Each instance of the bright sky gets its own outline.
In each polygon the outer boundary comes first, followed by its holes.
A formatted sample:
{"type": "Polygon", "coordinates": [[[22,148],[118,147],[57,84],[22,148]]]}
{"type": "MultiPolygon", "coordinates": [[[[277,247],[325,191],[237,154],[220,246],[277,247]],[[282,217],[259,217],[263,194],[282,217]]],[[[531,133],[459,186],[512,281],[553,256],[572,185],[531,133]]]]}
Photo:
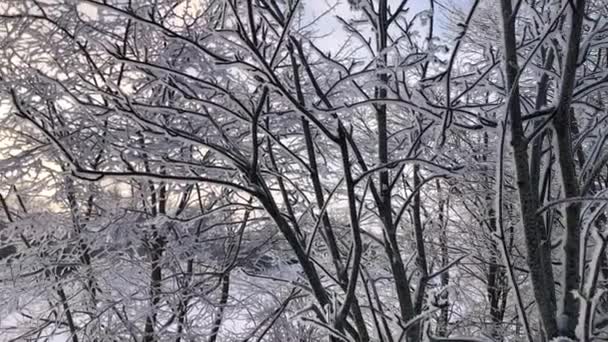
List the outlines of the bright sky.
{"type": "MultiPolygon", "coordinates": [[[[303,24],[305,25],[318,18],[315,24],[317,35],[321,36],[319,47],[327,51],[339,48],[343,42],[347,39],[348,33],[343,30],[336,16],[339,16],[345,19],[351,19],[357,17],[358,13],[352,10],[348,0],[304,0],[304,4],[305,18],[303,24]]],[[[472,0],[435,0],[435,20],[441,20],[446,13],[445,9],[440,4],[448,6],[456,6],[468,11],[472,0]]],[[[413,15],[429,8],[430,4],[430,0],[409,0],[405,7],[409,7],[409,15],[413,15]]],[[[389,8],[396,8],[402,0],[389,0],[389,8]]],[[[442,31],[441,26],[436,23],[435,30],[438,32],[442,31]]]]}

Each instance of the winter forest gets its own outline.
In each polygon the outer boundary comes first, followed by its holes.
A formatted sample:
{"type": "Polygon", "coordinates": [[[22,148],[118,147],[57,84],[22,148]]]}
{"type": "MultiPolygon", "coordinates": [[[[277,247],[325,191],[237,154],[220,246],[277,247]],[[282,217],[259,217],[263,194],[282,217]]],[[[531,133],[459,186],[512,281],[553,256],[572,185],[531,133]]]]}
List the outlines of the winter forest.
{"type": "Polygon", "coordinates": [[[4,0],[0,2],[0,341],[266,342],[381,342],[486,341],[567,342],[608,341],[608,98],[608,0],[4,0]]]}

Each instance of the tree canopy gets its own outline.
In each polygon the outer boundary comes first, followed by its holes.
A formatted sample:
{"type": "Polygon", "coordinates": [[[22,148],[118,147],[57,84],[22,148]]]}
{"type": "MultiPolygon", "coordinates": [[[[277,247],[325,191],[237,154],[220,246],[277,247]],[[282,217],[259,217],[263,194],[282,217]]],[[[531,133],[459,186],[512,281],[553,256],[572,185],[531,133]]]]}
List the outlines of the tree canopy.
{"type": "Polygon", "coordinates": [[[497,341],[604,341],[608,339],[608,147],[608,114],[604,97],[608,85],[608,0],[443,1],[365,0],[5,0],[0,7],[0,114],[0,341],[345,341],[350,342],[497,341]]]}

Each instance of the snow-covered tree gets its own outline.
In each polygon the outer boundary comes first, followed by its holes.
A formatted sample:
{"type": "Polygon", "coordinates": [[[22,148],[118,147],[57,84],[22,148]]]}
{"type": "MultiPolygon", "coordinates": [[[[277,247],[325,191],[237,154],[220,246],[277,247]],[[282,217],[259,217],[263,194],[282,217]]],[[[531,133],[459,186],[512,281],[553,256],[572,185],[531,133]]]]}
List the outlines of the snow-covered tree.
{"type": "Polygon", "coordinates": [[[310,0],[10,0],[0,5],[0,95],[4,112],[2,133],[0,255],[5,316],[0,326],[10,339],[40,339],[57,336],[74,341],[225,341],[499,341],[602,340],[608,338],[606,191],[608,184],[607,117],[603,95],[607,81],[608,2],[601,0],[439,1],[365,0],[328,3],[310,0]]]}

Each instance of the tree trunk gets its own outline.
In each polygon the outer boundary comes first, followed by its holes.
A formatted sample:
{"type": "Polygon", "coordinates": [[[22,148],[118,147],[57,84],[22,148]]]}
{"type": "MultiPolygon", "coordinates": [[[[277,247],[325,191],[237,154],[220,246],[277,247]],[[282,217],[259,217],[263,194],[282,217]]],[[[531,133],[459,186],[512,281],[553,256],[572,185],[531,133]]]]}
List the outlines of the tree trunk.
{"type": "MultiPolygon", "coordinates": [[[[575,6],[571,10],[571,19],[568,45],[563,69],[559,100],[556,116],[553,121],[558,151],[558,156],[562,185],[565,198],[575,198],[579,196],[579,187],[572,147],[571,108],[572,95],[575,81],[579,54],[579,48],[585,9],[585,0],[576,0],[569,3],[575,6]]],[[[575,338],[575,331],[578,320],[578,303],[574,293],[579,289],[580,279],[580,234],[579,223],[580,203],[568,203],[565,210],[566,218],[566,230],[564,240],[563,268],[561,281],[562,287],[562,296],[559,303],[559,334],[571,338],[575,338]]]]}
{"type": "Polygon", "coordinates": [[[532,189],[529,166],[528,147],[527,141],[523,130],[518,83],[519,70],[517,56],[517,47],[515,35],[515,17],[510,0],[501,0],[505,62],[506,88],[509,95],[507,99],[511,130],[511,144],[513,149],[521,218],[526,242],[527,262],[530,272],[533,290],[543,327],[549,337],[552,338],[557,336],[557,324],[555,316],[555,289],[549,241],[542,241],[538,232],[545,229],[543,220],[537,213],[539,205],[537,192],[532,189]]]}

